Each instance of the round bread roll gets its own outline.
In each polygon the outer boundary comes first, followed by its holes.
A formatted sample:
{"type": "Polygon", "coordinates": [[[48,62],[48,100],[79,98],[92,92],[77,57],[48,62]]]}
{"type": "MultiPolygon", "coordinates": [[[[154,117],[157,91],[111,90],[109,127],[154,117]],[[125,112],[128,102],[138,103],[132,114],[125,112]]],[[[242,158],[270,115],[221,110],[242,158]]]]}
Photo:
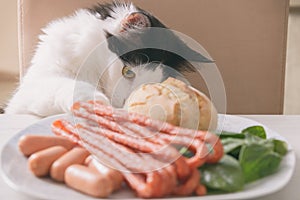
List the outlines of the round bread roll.
{"type": "Polygon", "coordinates": [[[145,84],[133,92],[131,94],[127,100],[124,107],[126,109],[130,112],[133,112],[145,115],[151,118],[167,122],[177,126],[194,129],[205,130],[212,130],[216,129],[217,123],[217,112],[213,104],[206,95],[181,81],[173,78],[168,78],[167,80],[161,83],[145,84]]]}

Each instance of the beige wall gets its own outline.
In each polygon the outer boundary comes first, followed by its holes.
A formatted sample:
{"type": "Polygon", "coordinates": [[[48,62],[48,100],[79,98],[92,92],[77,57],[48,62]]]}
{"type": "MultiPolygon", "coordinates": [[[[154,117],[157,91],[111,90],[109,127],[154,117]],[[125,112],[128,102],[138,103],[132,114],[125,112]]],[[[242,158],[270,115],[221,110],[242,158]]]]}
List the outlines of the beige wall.
{"type": "MultiPolygon", "coordinates": [[[[1,25],[0,34],[0,108],[3,106],[12,93],[17,84],[18,78],[18,40],[17,32],[18,28],[17,21],[17,0],[0,0],[0,6],[1,10],[0,15],[0,27],[1,25]]],[[[285,113],[290,114],[300,114],[300,101],[299,88],[300,82],[298,78],[300,73],[295,73],[292,69],[299,68],[299,64],[291,64],[293,59],[295,60],[298,56],[300,50],[300,46],[294,42],[299,40],[299,32],[300,30],[298,25],[300,21],[300,9],[297,9],[297,17],[290,20],[289,29],[288,61],[286,83],[285,109],[285,113]],[[292,43],[294,46],[290,47],[292,43]],[[298,39],[296,41],[296,35],[298,39]]],[[[291,0],[291,6],[300,6],[300,0],[291,0]]],[[[299,62],[299,59],[296,60],[299,62]]]]}
{"type": "Polygon", "coordinates": [[[295,6],[300,6],[300,0],[290,0],[290,4],[292,7],[295,6]]]}
{"type": "Polygon", "coordinates": [[[0,17],[0,28],[1,26],[0,33],[0,110],[4,107],[8,99],[9,99],[17,85],[18,79],[18,57],[17,22],[17,0],[0,0],[0,10],[1,8],[0,17]]]}
{"type": "Polygon", "coordinates": [[[9,72],[18,73],[18,56],[17,33],[17,0],[0,0],[0,6],[1,10],[0,15],[0,24],[1,28],[0,33],[0,72],[2,71],[9,72]]]}
{"type": "MultiPolygon", "coordinates": [[[[285,89],[285,106],[284,106],[286,114],[300,114],[300,82],[299,78],[300,74],[300,59],[299,55],[300,51],[300,7],[296,7],[290,9],[289,22],[288,40],[287,59],[286,76],[285,89]]],[[[299,1],[299,6],[300,6],[300,0],[299,1]]]]}

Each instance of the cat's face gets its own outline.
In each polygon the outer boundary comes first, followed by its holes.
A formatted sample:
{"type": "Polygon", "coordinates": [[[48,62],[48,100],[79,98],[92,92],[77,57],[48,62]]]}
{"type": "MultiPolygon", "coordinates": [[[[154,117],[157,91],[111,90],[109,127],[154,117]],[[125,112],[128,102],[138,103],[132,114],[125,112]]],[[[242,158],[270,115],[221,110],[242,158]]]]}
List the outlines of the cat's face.
{"type": "Polygon", "coordinates": [[[97,5],[90,11],[106,24],[104,28],[106,36],[108,50],[118,57],[110,63],[105,73],[105,83],[102,84],[103,89],[107,96],[111,98],[112,105],[116,107],[122,107],[125,101],[132,91],[144,83],[160,82],[171,76],[177,78],[181,77],[181,72],[186,71],[193,71],[194,69],[189,61],[204,62],[209,62],[211,61],[190,48],[170,30],[156,18],[148,12],[136,7],[132,4],[115,3],[111,4],[97,5]],[[183,57],[173,52],[179,49],[185,56],[183,57]],[[159,48],[148,48],[153,44],[158,44],[159,48]]]}

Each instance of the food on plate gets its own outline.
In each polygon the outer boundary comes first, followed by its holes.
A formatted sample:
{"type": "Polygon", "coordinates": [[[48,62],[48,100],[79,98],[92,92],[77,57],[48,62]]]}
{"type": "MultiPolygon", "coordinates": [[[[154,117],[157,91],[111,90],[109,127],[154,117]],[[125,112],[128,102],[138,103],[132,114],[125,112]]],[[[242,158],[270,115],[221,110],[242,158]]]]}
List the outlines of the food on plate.
{"type": "Polygon", "coordinates": [[[105,160],[105,163],[121,171],[127,183],[136,193],[140,197],[147,198],[160,197],[164,197],[168,195],[180,195],[185,196],[195,194],[204,195],[205,189],[201,189],[200,172],[196,169],[205,163],[216,163],[223,157],[223,148],[219,139],[216,135],[209,132],[189,129],[176,126],[135,113],[128,113],[127,111],[114,109],[99,102],[90,101],[75,103],[72,109],[73,114],[80,119],[75,125],[66,120],[57,120],[52,125],[52,129],[55,134],[64,136],[84,147],[96,157],[100,160],[105,160]],[[181,146],[185,146],[195,154],[190,158],[184,158],[175,147],[169,144],[175,144],[181,146]],[[211,152],[207,147],[208,143],[212,148],[211,152]]]}
{"type": "Polygon", "coordinates": [[[223,193],[229,192],[233,192],[238,191],[243,189],[244,185],[244,178],[242,170],[240,165],[239,162],[230,156],[229,155],[225,155],[219,162],[215,164],[205,165],[200,168],[199,169],[202,175],[201,180],[202,183],[207,187],[208,191],[212,190],[217,191],[219,191],[223,193]]]}
{"type": "Polygon", "coordinates": [[[145,84],[133,92],[130,95],[125,104],[125,108],[130,112],[138,113],[161,121],[165,121],[174,125],[192,129],[207,130],[214,130],[217,125],[217,112],[213,104],[207,96],[194,88],[177,79],[169,78],[167,80],[161,83],[157,83],[145,84]]]}
{"type": "MultiPolygon", "coordinates": [[[[92,158],[87,150],[81,147],[77,146],[72,142],[67,139],[74,147],[69,150],[62,146],[54,145],[41,150],[36,151],[28,158],[28,167],[33,174],[38,177],[50,176],[54,181],[65,182],[70,187],[86,194],[98,197],[106,197],[114,191],[119,190],[124,180],[122,174],[115,170],[105,167],[92,158]]],[[[30,135],[23,144],[22,147],[26,149],[28,145],[32,144],[40,139],[44,142],[44,139],[50,136],[41,137],[40,135],[30,135]]],[[[62,136],[55,136],[51,138],[62,139],[62,136]]],[[[24,136],[19,139],[24,141],[24,136]]],[[[67,138],[63,137],[64,141],[67,138]]]]}
{"type": "Polygon", "coordinates": [[[241,133],[234,133],[225,131],[221,132],[220,136],[226,155],[218,163],[207,165],[203,165],[200,169],[202,176],[202,183],[206,185],[209,190],[224,192],[235,192],[243,189],[244,185],[274,173],[277,172],[283,158],[286,154],[288,150],[287,145],[284,141],[271,138],[267,138],[265,130],[262,126],[251,126],[241,131],[241,133]]]}
{"type": "Polygon", "coordinates": [[[67,168],[66,172],[65,173],[65,181],[68,186],[77,190],[95,197],[105,197],[109,196],[112,192],[114,188],[113,189],[113,184],[109,176],[106,176],[93,169],[89,167],[77,164],[74,164],[67,168]]]}
{"type": "Polygon", "coordinates": [[[50,172],[50,174],[51,178],[57,181],[63,182],[64,181],[64,177],[65,171],[68,167],[74,164],[83,164],[85,160],[90,154],[86,149],[79,147],[75,147],[60,157],[56,160],[54,162],[51,167],[50,172]]]}
{"type": "Polygon", "coordinates": [[[37,135],[33,135],[29,134],[31,135],[25,135],[20,138],[18,142],[18,146],[20,151],[26,156],[30,156],[32,154],[40,150],[42,150],[52,146],[57,145],[62,146],[69,150],[70,149],[74,147],[75,145],[73,142],[65,138],[60,136],[37,135]]]}
{"type": "MultiPolygon", "coordinates": [[[[180,127],[133,112],[128,112],[123,109],[116,109],[96,101],[78,102],[73,105],[72,110],[75,120],[70,121],[63,119],[58,119],[52,123],[52,133],[71,141],[74,146],[71,150],[66,150],[52,162],[50,170],[51,178],[65,182],[69,187],[91,196],[103,198],[122,188],[123,183],[128,185],[139,198],[159,198],[169,196],[177,196],[204,195],[212,192],[225,193],[238,191],[243,189],[244,185],[264,177],[277,171],[284,155],[288,152],[286,142],[275,139],[267,139],[264,128],[260,126],[247,127],[240,133],[223,132],[216,134],[209,131],[196,130],[180,127]],[[57,176],[53,175],[52,169],[58,170],[57,176]]],[[[32,157],[55,147],[53,146],[36,152],[29,157],[29,163],[32,157]]],[[[39,155],[41,168],[46,169],[45,164],[39,155]]],[[[49,174],[49,167],[43,174],[49,174]]],[[[37,173],[33,171],[34,175],[41,176],[37,173]]]]}
{"type": "Polygon", "coordinates": [[[30,170],[34,175],[39,177],[48,175],[50,170],[50,168],[53,162],[65,153],[67,152],[67,149],[65,147],[61,146],[54,146],[37,152],[32,154],[29,158],[28,161],[28,167],[30,170]]]}
{"type": "Polygon", "coordinates": [[[112,183],[113,189],[113,191],[115,191],[121,188],[121,186],[124,180],[122,173],[114,169],[110,168],[107,167],[102,164],[96,160],[92,158],[89,156],[88,160],[86,163],[87,166],[92,169],[97,171],[105,176],[109,177],[109,179],[112,183]]]}

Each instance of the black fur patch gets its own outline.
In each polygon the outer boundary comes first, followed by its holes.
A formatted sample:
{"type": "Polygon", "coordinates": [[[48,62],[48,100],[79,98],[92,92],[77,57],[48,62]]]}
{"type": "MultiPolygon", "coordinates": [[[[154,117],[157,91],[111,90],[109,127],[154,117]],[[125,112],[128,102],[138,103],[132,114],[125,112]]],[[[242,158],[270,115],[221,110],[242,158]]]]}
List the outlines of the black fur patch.
{"type": "Polygon", "coordinates": [[[115,4],[108,3],[104,4],[102,4],[98,3],[98,4],[94,6],[95,7],[88,9],[93,13],[99,13],[101,15],[101,19],[104,20],[109,17],[112,17],[111,13],[114,12],[113,7],[115,7],[115,4]]]}
{"type": "MultiPolygon", "coordinates": [[[[166,30],[159,34],[146,29],[140,32],[132,31],[127,31],[125,37],[115,36],[107,32],[106,34],[108,41],[108,45],[109,49],[120,57],[125,64],[129,64],[131,66],[135,66],[152,62],[153,63],[160,63],[166,65],[179,71],[194,71],[195,69],[189,61],[204,62],[211,62],[211,61],[189,47],[177,36],[155,17],[146,11],[140,8],[137,8],[139,12],[145,15],[149,20],[152,27],[164,28],[166,30]],[[146,45],[152,43],[160,44],[158,45],[163,49],[150,48],[146,48],[146,45]],[[180,52],[180,55],[177,54],[173,52],[180,52]]],[[[114,12],[113,8],[118,6],[118,3],[114,3],[110,4],[99,4],[92,9],[95,12],[100,13],[102,19],[106,19],[107,17],[111,17],[111,12],[114,12]]]]}

